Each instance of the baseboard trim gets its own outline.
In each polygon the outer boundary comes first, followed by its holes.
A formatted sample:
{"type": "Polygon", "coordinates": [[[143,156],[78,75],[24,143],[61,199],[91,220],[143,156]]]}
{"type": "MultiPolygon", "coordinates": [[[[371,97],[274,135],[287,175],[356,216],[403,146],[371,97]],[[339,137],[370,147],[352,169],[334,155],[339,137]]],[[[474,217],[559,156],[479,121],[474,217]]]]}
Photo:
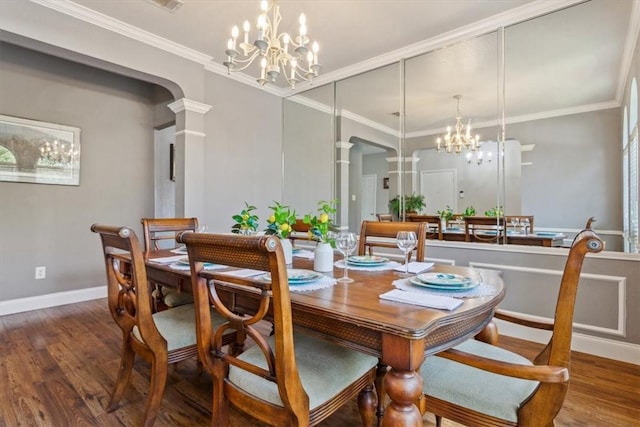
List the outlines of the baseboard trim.
{"type": "MultiPolygon", "coordinates": [[[[591,336],[573,332],[571,347],[573,351],[581,352],[629,363],[637,365],[640,365],[640,345],[623,342],[599,337],[591,336]]],[[[548,342],[551,333],[547,331],[534,330],[523,326],[517,325],[497,319],[493,319],[498,327],[499,334],[535,342],[542,343],[548,342]]]]}
{"type": "Polygon", "coordinates": [[[18,313],[80,302],[107,297],[107,286],[96,287],[76,290],[56,293],[32,297],[22,298],[4,301],[0,301],[0,316],[18,313]]]}

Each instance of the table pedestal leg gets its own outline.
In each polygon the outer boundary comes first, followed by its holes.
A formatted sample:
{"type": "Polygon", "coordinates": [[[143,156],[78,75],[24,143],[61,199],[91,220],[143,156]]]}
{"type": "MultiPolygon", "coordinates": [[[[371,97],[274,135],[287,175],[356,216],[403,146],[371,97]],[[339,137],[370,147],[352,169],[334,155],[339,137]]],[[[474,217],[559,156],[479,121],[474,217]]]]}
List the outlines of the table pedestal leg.
{"type": "Polygon", "coordinates": [[[419,427],[423,425],[422,418],[420,412],[415,404],[419,399],[423,391],[423,381],[421,376],[417,373],[413,371],[398,371],[392,368],[386,375],[384,379],[384,389],[391,401],[385,411],[382,423],[382,427],[410,426],[419,427]]]}

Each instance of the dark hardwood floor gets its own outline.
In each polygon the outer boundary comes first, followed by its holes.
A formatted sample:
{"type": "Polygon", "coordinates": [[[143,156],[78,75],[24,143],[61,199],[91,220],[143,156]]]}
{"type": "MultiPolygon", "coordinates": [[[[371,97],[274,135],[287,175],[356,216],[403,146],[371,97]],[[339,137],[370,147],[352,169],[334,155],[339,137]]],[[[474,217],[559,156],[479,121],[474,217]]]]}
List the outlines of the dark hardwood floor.
{"type": "MultiPolygon", "coordinates": [[[[136,426],[140,423],[148,386],[149,368],[143,360],[136,363],[132,381],[118,409],[112,413],[106,413],[105,409],[119,365],[121,335],[107,311],[106,299],[0,317],[0,426],[136,426]]],[[[571,384],[565,404],[556,421],[556,426],[640,426],[640,366],[574,352],[571,384]]],[[[195,361],[186,361],[172,368],[156,426],[210,426],[211,382],[207,373],[198,374],[195,361]]],[[[351,402],[326,421],[321,426],[343,427],[360,425],[355,402],[351,402]]],[[[527,356],[534,354],[541,346],[537,344],[503,337],[501,345],[527,356]]],[[[256,427],[262,425],[246,415],[233,411],[231,423],[232,427],[256,427]]],[[[424,419],[424,426],[434,425],[434,417],[428,414],[424,419]]],[[[456,425],[445,421],[445,426],[456,425]]]]}

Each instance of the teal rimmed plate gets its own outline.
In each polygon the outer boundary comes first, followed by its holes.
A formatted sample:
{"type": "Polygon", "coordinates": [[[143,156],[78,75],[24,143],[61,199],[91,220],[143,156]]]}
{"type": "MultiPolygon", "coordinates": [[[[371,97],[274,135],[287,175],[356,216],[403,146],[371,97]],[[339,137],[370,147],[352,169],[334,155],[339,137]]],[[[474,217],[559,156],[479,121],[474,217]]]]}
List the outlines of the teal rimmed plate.
{"type": "Polygon", "coordinates": [[[472,283],[472,279],[461,275],[444,273],[431,272],[427,273],[420,274],[416,276],[417,280],[423,283],[434,285],[443,286],[463,286],[472,283]]]}
{"type": "Polygon", "coordinates": [[[378,266],[389,262],[388,258],[372,255],[365,255],[361,256],[350,256],[348,259],[348,263],[352,265],[363,266],[378,266]]]}
{"type": "MultiPolygon", "coordinates": [[[[315,271],[302,269],[288,269],[287,271],[288,281],[290,285],[298,285],[310,283],[323,277],[323,274],[315,271]]],[[[271,281],[271,276],[269,272],[259,277],[263,280],[267,281],[271,281]]]]}
{"type": "Polygon", "coordinates": [[[442,285],[436,284],[426,283],[420,280],[416,277],[409,278],[411,283],[417,286],[423,287],[436,290],[453,291],[465,291],[473,289],[481,284],[478,282],[471,282],[455,284],[450,284],[442,285]]]}

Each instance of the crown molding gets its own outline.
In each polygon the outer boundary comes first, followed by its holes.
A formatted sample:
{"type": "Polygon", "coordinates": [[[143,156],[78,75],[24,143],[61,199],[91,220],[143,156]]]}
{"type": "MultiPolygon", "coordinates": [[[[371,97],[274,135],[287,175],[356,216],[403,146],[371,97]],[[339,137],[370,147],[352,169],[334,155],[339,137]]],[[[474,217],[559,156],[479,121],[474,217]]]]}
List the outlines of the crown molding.
{"type": "Polygon", "coordinates": [[[105,29],[129,38],[163,50],[173,54],[198,63],[204,64],[214,60],[211,56],[164,38],[98,12],[81,5],[68,0],[30,0],[32,2],[105,29]]]}
{"type": "Polygon", "coordinates": [[[194,112],[205,115],[212,108],[212,106],[202,103],[184,98],[181,98],[167,105],[174,113],[178,113],[186,110],[187,111],[194,112]]]}
{"type": "Polygon", "coordinates": [[[332,107],[327,105],[311,99],[300,95],[295,95],[287,98],[289,100],[324,113],[327,114],[332,114],[332,107]]]}
{"type": "Polygon", "coordinates": [[[396,137],[400,138],[400,131],[378,123],[374,121],[344,109],[339,112],[340,116],[351,120],[390,135],[396,137]]]}
{"type": "Polygon", "coordinates": [[[253,87],[283,98],[291,95],[291,91],[287,88],[283,88],[268,84],[262,86],[252,77],[247,74],[239,72],[231,72],[223,65],[211,60],[203,65],[206,70],[225,77],[253,87]]]}

